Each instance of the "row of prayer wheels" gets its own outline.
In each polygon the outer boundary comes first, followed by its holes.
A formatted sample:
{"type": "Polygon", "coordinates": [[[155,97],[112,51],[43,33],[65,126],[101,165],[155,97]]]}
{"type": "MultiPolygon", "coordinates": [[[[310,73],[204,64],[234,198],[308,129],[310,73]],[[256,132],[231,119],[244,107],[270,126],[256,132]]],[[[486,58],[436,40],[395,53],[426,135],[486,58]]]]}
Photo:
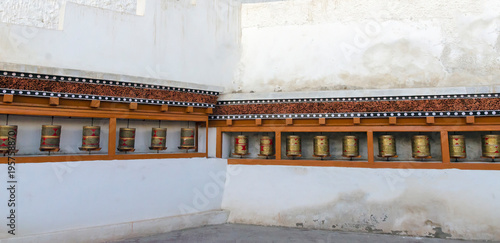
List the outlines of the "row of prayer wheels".
{"type": "MultiPolygon", "coordinates": [[[[42,125],[40,147],[40,151],[44,151],[55,152],[60,150],[60,141],[62,129],[61,125],[42,125]]],[[[14,125],[4,125],[0,127],[0,153],[12,152],[16,151],[17,133],[18,127],[14,125]]],[[[79,149],[83,151],[100,151],[100,126],[83,126],[82,145],[79,149]]],[[[123,151],[133,151],[135,146],[135,128],[120,128],[118,150],[123,151]]],[[[167,128],[152,128],[151,143],[150,150],[166,150],[166,138],[167,128]]],[[[181,129],[180,149],[185,149],[187,150],[195,148],[194,129],[186,128],[181,129]]]]}
{"type": "MultiPolygon", "coordinates": [[[[488,134],[490,135],[483,135],[481,139],[482,143],[482,158],[500,158],[499,147],[500,135],[488,134]]],[[[416,135],[412,137],[412,157],[417,158],[431,158],[431,150],[429,140],[429,136],[425,135],[416,135]]],[[[379,151],[379,157],[387,158],[391,158],[397,157],[396,140],[393,135],[382,135],[378,137],[379,151]]],[[[449,135],[449,149],[451,158],[466,158],[466,148],[465,137],[462,135],[449,135]]],[[[342,156],[352,158],[359,157],[359,144],[357,136],[349,135],[343,137],[342,147],[342,156]]],[[[302,156],[301,138],[297,135],[291,135],[286,137],[286,156],[291,157],[298,157],[302,156]]],[[[326,136],[314,136],[314,157],[329,157],[330,153],[329,138],[326,136]]],[[[248,143],[248,137],[244,135],[239,135],[235,137],[235,145],[233,155],[244,156],[249,154],[248,143]]],[[[274,156],[274,148],[273,139],[267,135],[260,138],[260,151],[259,156],[274,156]]]]}
{"type": "MultiPolygon", "coordinates": [[[[357,136],[344,136],[343,141],[343,157],[359,157],[359,145],[357,136]]],[[[302,156],[301,138],[297,135],[287,136],[286,145],[286,156],[291,157],[298,157],[302,156]]],[[[327,136],[314,136],[314,156],[319,157],[326,157],[330,156],[329,144],[329,140],[327,136]]],[[[239,135],[235,137],[235,147],[233,155],[243,156],[249,154],[248,149],[248,137],[244,135],[239,135]]],[[[260,139],[260,150],[259,156],[274,156],[274,146],[273,139],[268,136],[262,136],[260,139]]]]}
{"type": "MultiPolygon", "coordinates": [[[[119,134],[119,138],[118,151],[135,151],[135,136],[136,128],[120,128],[119,134]]],[[[152,128],[151,139],[151,145],[149,148],[152,150],[167,150],[166,143],[167,128],[152,128]]],[[[195,148],[194,129],[186,128],[181,128],[181,133],[180,144],[179,149],[185,149],[187,150],[195,148]]]]}

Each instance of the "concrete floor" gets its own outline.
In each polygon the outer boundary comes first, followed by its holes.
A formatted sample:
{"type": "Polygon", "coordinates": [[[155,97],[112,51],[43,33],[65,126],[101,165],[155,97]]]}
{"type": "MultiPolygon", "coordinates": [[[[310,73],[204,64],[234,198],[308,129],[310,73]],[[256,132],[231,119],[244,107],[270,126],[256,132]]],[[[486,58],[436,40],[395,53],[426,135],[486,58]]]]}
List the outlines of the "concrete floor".
{"type": "Polygon", "coordinates": [[[295,228],[273,227],[256,226],[250,225],[227,224],[223,225],[218,225],[175,231],[163,234],[153,236],[124,240],[115,243],[149,243],[172,242],[183,242],[187,243],[198,242],[209,243],[214,242],[232,242],[241,243],[252,242],[287,243],[292,242],[303,243],[307,242],[320,243],[363,243],[367,242],[374,243],[415,243],[420,242],[443,243],[465,243],[474,241],[450,240],[429,238],[409,237],[381,234],[350,233],[346,232],[318,230],[312,230],[295,228]]]}

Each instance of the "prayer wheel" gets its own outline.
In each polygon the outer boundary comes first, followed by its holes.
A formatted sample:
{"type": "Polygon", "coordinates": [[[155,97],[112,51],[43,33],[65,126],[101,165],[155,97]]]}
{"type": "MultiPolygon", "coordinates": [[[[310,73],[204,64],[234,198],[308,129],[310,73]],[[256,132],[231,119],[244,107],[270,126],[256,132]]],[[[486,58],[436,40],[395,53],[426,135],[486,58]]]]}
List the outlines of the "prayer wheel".
{"type": "Polygon", "coordinates": [[[4,126],[0,126],[0,152],[4,152],[13,151],[16,149],[17,133],[17,128],[19,128],[15,125],[2,125],[4,126]]]}
{"type": "Polygon", "coordinates": [[[381,135],[378,140],[379,146],[379,157],[394,157],[397,155],[396,148],[396,141],[393,135],[381,135]]]}
{"type": "Polygon", "coordinates": [[[244,135],[239,135],[235,137],[235,142],[234,155],[238,155],[240,156],[247,155],[248,153],[248,137],[244,135]]]}
{"type": "Polygon", "coordinates": [[[357,136],[348,135],[343,137],[343,156],[346,157],[358,157],[359,155],[359,145],[357,136]]]}
{"type": "Polygon", "coordinates": [[[271,137],[267,136],[262,136],[260,139],[260,155],[263,156],[270,156],[274,155],[274,151],[273,140],[271,137]]]}
{"type": "Polygon", "coordinates": [[[119,137],[119,145],[118,150],[123,151],[134,151],[135,143],[135,137],[136,129],[134,128],[120,128],[119,137]]]}
{"type": "Polygon", "coordinates": [[[150,149],[155,150],[165,150],[166,148],[166,140],[167,128],[152,128],[151,142],[151,146],[150,149]]]}
{"type": "Polygon", "coordinates": [[[60,149],[60,144],[61,126],[59,125],[42,125],[41,137],[40,150],[45,151],[54,150],[56,151],[60,149]]]}
{"type": "Polygon", "coordinates": [[[499,145],[500,135],[490,134],[488,135],[483,135],[482,138],[482,155],[483,157],[492,158],[496,158],[500,157],[499,149],[499,145]]]}
{"type": "Polygon", "coordinates": [[[462,135],[450,135],[449,138],[449,148],[450,158],[466,158],[466,148],[465,137],[462,135]]]}
{"type": "Polygon", "coordinates": [[[415,158],[423,158],[430,157],[431,155],[430,149],[429,138],[427,135],[416,135],[412,137],[412,156],[415,158]]]}
{"type": "Polygon", "coordinates": [[[314,139],[314,155],[318,157],[325,157],[330,156],[329,144],[329,140],[327,136],[315,136],[314,139]]]}
{"type": "Polygon", "coordinates": [[[301,141],[300,136],[294,135],[289,135],[291,136],[287,136],[286,151],[286,155],[290,157],[297,156],[301,156],[301,141]]]}
{"type": "Polygon", "coordinates": [[[81,150],[95,150],[99,149],[100,143],[100,126],[83,126],[83,128],[82,145],[81,150]]]}
{"type": "Polygon", "coordinates": [[[194,129],[186,128],[181,128],[181,139],[180,144],[181,144],[180,148],[188,149],[193,148],[195,147],[194,134],[194,129]]]}

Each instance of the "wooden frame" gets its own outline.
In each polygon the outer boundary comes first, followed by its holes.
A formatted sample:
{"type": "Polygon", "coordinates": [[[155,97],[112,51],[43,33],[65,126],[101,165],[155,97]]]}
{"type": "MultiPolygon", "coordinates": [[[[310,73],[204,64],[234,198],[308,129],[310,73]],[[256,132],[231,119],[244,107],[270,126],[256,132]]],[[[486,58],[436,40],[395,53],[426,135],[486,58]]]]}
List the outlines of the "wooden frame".
{"type": "Polygon", "coordinates": [[[500,131],[500,117],[474,117],[474,124],[470,123],[471,118],[443,118],[439,117],[425,118],[397,118],[397,122],[389,118],[326,119],[326,121],[315,119],[308,119],[296,120],[291,124],[285,120],[262,120],[262,124],[258,126],[251,120],[232,120],[232,126],[224,126],[225,121],[211,121],[210,125],[217,128],[217,134],[216,157],[221,158],[223,146],[222,141],[223,132],[275,132],[276,159],[228,159],[228,164],[261,165],[313,166],[353,167],[362,168],[426,169],[449,169],[486,170],[500,170],[500,163],[470,162],[451,163],[449,152],[448,132],[457,132],[500,131]],[[367,136],[367,161],[329,160],[294,160],[281,158],[281,132],[364,132],[367,136]],[[440,132],[441,158],[441,162],[397,161],[375,161],[374,144],[374,132],[440,132]]]}
{"type": "MultiPolygon", "coordinates": [[[[53,99],[40,97],[33,97],[16,96],[6,98],[6,102],[0,102],[0,114],[16,115],[37,116],[71,117],[86,118],[102,118],[109,119],[108,154],[87,155],[83,154],[67,155],[15,156],[16,162],[21,163],[58,162],[101,160],[153,159],[166,158],[182,158],[207,157],[207,152],[198,152],[198,149],[193,153],[173,153],[169,154],[165,153],[132,154],[117,154],[116,149],[117,126],[116,125],[117,119],[163,120],[166,121],[194,121],[196,124],[196,134],[198,134],[198,127],[203,125],[208,128],[208,120],[207,108],[190,107],[188,114],[186,107],[177,107],[157,105],[146,105],[134,103],[123,103],[89,100],[58,99],[58,106],[54,106],[53,99]]],[[[0,164],[8,163],[8,157],[0,157],[0,164]]],[[[205,137],[208,138],[208,129],[206,129],[205,137]]],[[[208,151],[208,143],[206,143],[205,151],[208,151]]]]}

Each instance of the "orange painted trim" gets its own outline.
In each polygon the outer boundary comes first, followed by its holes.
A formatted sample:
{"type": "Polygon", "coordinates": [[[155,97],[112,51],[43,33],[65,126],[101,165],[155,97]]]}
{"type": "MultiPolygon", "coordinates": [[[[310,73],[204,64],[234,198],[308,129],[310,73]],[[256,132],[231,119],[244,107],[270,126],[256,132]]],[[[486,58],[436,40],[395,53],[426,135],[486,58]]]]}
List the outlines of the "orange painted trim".
{"type": "Polygon", "coordinates": [[[388,119],[390,125],[396,125],[397,123],[397,117],[389,117],[389,121],[388,119]]]}
{"type": "MultiPolygon", "coordinates": [[[[434,123],[428,124],[426,117],[397,117],[397,123],[391,125],[388,118],[360,118],[360,124],[357,126],[390,126],[394,127],[405,126],[460,126],[483,125],[500,125],[500,117],[474,117],[474,123],[466,123],[467,117],[434,117],[434,123]]],[[[325,126],[352,126],[354,122],[353,118],[325,118],[325,126]]],[[[297,119],[293,120],[293,127],[310,126],[318,126],[318,118],[312,119],[297,119]]],[[[275,127],[286,126],[286,119],[262,119],[262,127],[268,126],[275,127]]],[[[252,120],[233,120],[233,127],[242,127],[255,126],[252,120]]],[[[226,125],[224,120],[211,120],[209,126],[214,127],[224,127],[226,125]]],[[[470,117],[469,119],[470,122],[472,121],[470,117]]]]}
{"type": "Polygon", "coordinates": [[[116,142],[117,126],[116,128],[117,119],[115,118],[110,118],[109,121],[109,125],[108,144],[108,155],[110,156],[114,156],[116,152],[116,142]]]}
{"type": "Polygon", "coordinates": [[[208,118],[207,116],[207,121],[206,119],[204,126],[205,124],[205,131],[206,135],[205,140],[205,149],[206,147],[205,151],[207,154],[208,156],[208,152],[209,136],[209,129],[208,122],[208,118]]]}
{"type": "Polygon", "coordinates": [[[7,94],[3,95],[3,102],[6,103],[12,103],[14,99],[14,95],[10,94],[7,94]]]}
{"type": "Polygon", "coordinates": [[[441,151],[442,159],[443,163],[449,164],[450,163],[450,159],[448,135],[448,131],[442,131],[440,132],[441,142],[441,151]]]}
{"type": "Polygon", "coordinates": [[[282,136],[281,132],[275,132],[275,156],[276,160],[281,160],[282,155],[281,154],[281,144],[282,136]]]}
{"type": "Polygon", "coordinates": [[[469,124],[474,124],[475,122],[475,117],[473,116],[467,116],[466,119],[466,123],[469,124]]]}
{"type": "Polygon", "coordinates": [[[313,126],[303,126],[299,127],[295,126],[275,126],[277,127],[265,126],[260,127],[254,126],[238,127],[234,126],[228,127],[218,127],[224,132],[274,132],[278,131],[283,132],[366,132],[370,131],[377,132],[430,132],[453,131],[500,131],[500,124],[498,125],[477,125],[455,126],[439,126],[435,125],[429,126],[430,125],[416,126],[321,126],[317,125],[313,126]]]}
{"type": "Polygon", "coordinates": [[[500,163],[492,164],[494,163],[450,163],[450,164],[431,162],[377,162],[373,164],[365,161],[342,161],[320,160],[295,160],[251,159],[228,159],[228,164],[235,165],[267,165],[290,166],[306,166],[329,167],[343,167],[366,168],[379,168],[402,169],[453,169],[476,170],[500,170],[500,163]]]}
{"type": "Polygon", "coordinates": [[[219,127],[217,127],[216,136],[216,158],[222,158],[222,129],[219,127]]]}
{"type": "MultiPolygon", "coordinates": [[[[186,153],[164,154],[150,153],[152,154],[136,154],[131,153],[127,154],[122,154],[110,156],[108,155],[56,155],[52,154],[51,156],[24,156],[13,156],[17,164],[18,163],[33,163],[56,162],[71,162],[84,161],[107,160],[135,160],[142,159],[140,160],[155,159],[180,158],[187,158],[206,157],[207,153],[186,153]]],[[[4,164],[8,163],[8,157],[0,157],[0,164],[4,164]]]]}
{"type": "Polygon", "coordinates": [[[368,159],[368,163],[372,164],[375,163],[374,156],[374,142],[373,131],[368,131],[367,134],[367,147],[368,159]]]}
{"type": "Polygon", "coordinates": [[[97,110],[92,107],[91,109],[89,104],[86,108],[72,108],[59,106],[57,107],[48,107],[30,106],[22,106],[15,104],[10,105],[0,105],[0,114],[21,115],[46,116],[73,117],[106,118],[113,117],[123,119],[134,119],[163,120],[186,121],[204,121],[208,118],[206,114],[198,115],[194,114],[178,113],[174,112],[170,113],[162,113],[158,111],[154,112],[136,110],[134,111],[127,110],[125,111],[117,109],[106,109],[102,108],[97,110]]]}
{"type": "Polygon", "coordinates": [[[59,97],[50,97],[49,100],[49,105],[54,106],[58,106],[60,102],[59,97]]]}

